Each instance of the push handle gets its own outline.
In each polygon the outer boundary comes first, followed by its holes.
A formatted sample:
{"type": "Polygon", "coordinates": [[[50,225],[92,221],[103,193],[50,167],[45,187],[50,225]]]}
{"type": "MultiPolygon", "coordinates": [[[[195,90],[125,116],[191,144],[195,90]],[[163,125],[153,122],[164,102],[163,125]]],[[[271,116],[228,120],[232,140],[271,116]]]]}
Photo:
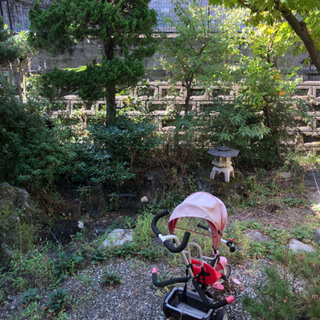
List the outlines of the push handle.
{"type": "Polygon", "coordinates": [[[162,240],[164,245],[170,252],[174,253],[178,253],[184,250],[188,243],[190,236],[190,232],[185,232],[183,238],[182,243],[178,246],[177,247],[173,245],[170,241],[171,240],[165,240],[157,227],[157,223],[159,219],[169,214],[169,210],[165,210],[159,213],[153,218],[151,226],[153,231],[155,234],[157,236],[162,240]]]}
{"type": "Polygon", "coordinates": [[[198,223],[197,225],[198,227],[206,230],[209,231],[209,227],[201,224],[202,223],[198,223]]]}
{"type": "Polygon", "coordinates": [[[163,287],[174,284],[179,283],[185,283],[189,281],[190,277],[175,278],[163,281],[158,282],[157,277],[157,269],[155,268],[153,268],[152,273],[152,280],[154,285],[158,287],[163,287]]]}

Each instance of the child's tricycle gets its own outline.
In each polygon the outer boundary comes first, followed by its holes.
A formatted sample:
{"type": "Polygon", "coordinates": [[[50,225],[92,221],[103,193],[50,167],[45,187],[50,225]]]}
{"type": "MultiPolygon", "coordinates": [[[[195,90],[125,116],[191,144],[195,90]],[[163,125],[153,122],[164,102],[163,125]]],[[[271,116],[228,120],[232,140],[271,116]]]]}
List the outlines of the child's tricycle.
{"type": "Polygon", "coordinates": [[[222,307],[234,301],[234,297],[230,296],[220,301],[215,301],[208,290],[209,284],[216,290],[224,290],[223,281],[228,280],[231,272],[231,268],[227,263],[227,259],[219,255],[219,246],[221,241],[229,247],[231,252],[235,251],[232,239],[223,240],[222,235],[225,230],[227,221],[227,211],[225,205],[221,200],[210,194],[205,192],[197,192],[189,196],[179,205],[175,209],[171,215],[168,224],[169,231],[170,235],[162,235],[157,227],[158,220],[170,214],[167,210],[161,212],[156,215],[152,222],[152,230],[161,240],[166,248],[173,253],[180,253],[183,262],[186,267],[186,273],[185,277],[171,279],[169,280],[158,282],[157,277],[157,270],[155,267],[152,272],[153,284],[158,287],[162,287],[178,283],[185,283],[184,288],[175,288],[166,296],[163,305],[164,314],[168,317],[174,317],[180,320],[226,320],[229,318],[226,309],[222,307]],[[181,243],[176,235],[173,234],[179,218],[200,218],[207,221],[208,227],[199,223],[197,226],[210,232],[213,245],[213,257],[207,257],[203,256],[201,248],[197,243],[189,242],[190,234],[189,230],[185,232],[181,243]],[[199,260],[191,258],[191,246],[195,246],[199,253],[199,260]],[[193,290],[188,290],[187,284],[190,280],[194,288],[193,290]],[[209,262],[203,261],[203,258],[209,262]]]}

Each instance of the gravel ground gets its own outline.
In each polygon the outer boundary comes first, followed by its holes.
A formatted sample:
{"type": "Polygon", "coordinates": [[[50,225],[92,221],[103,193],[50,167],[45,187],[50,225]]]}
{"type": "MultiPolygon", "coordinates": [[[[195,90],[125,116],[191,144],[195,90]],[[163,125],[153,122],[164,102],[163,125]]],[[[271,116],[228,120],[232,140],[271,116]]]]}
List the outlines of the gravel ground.
{"type": "MultiPolygon", "coordinates": [[[[94,320],[103,319],[114,320],[118,319],[143,320],[161,320],[165,319],[162,309],[162,304],[167,290],[153,287],[151,283],[151,275],[153,266],[158,268],[158,276],[166,272],[167,276],[184,276],[184,268],[161,262],[153,263],[148,261],[134,260],[124,260],[118,258],[98,265],[89,269],[80,271],[77,275],[67,279],[63,282],[61,287],[68,291],[68,297],[71,301],[70,307],[67,310],[67,316],[60,319],[94,320]],[[106,268],[110,268],[114,272],[120,275],[124,282],[117,287],[103,286],[99,283],[102,273],[106,268]]],[[[250,316],[243,310],[240,302],[243,296],[248,293],[253,293],[252,286],[255,281],[260,278],[259,265],[255,264],[249,263],[245,266],[240,265],[232,268],[231,277],[235,277],[240,281],[242,285],[236,286],[229,281],[224,291],[220,292],[216,292],[214,296],[218,300],[231,294],[235,296],[235,302],[226,307],[229,313],[229,319],[234,320],[249,320],[250,316]]],[[[42,297],[37,306],[39,311],[40,317],[22,317],[23,307],[19,301],[21,296],[9,296],[6,303],[0,310],[0,319],[47,319],[47,312],[43,310],[48,294],[53,291],[42,293],[42,297]]],[[[212,289],[210,293],[214,293],[212,289]]]]}

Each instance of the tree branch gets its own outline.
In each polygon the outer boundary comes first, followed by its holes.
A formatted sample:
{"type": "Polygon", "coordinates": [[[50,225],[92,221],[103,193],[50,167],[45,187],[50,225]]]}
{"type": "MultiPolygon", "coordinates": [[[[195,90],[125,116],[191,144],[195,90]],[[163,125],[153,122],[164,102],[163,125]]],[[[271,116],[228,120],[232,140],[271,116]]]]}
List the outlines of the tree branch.
{"type": "Polygon", "coordinates": [[[274,0],[276,7],[276,8],[287,21],[288,23],[304,44],[308,52],[313,63],[317,69],[320,74],[320,58],[319,53],[311,36],[307,28],[306,22],[300,21],[294,16],[290,10],[282,6],[278,0],[274,0]]]}

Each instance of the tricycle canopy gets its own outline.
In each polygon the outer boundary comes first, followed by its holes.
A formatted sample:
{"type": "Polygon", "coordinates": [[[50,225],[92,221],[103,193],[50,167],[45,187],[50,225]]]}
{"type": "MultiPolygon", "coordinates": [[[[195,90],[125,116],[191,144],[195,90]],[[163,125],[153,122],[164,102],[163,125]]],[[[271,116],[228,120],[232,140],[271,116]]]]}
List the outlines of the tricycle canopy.
{"type": "Polygon", "coordinates": [[[173,234],[175,228],[177,224],[179,218],[186,218],[191,217],[204,219],[208,222],[212,237],[213,246],[216,251],[219,247],[222,236],[217,231],[221,231],[222,234],[225,230],[227,221],[227,211],[225,206],[223,202],[218,198],[206,192],[196,192],[187,197],[182,203],[175,208],[170,217],[168,226],[170,234],[173,234]]]}

